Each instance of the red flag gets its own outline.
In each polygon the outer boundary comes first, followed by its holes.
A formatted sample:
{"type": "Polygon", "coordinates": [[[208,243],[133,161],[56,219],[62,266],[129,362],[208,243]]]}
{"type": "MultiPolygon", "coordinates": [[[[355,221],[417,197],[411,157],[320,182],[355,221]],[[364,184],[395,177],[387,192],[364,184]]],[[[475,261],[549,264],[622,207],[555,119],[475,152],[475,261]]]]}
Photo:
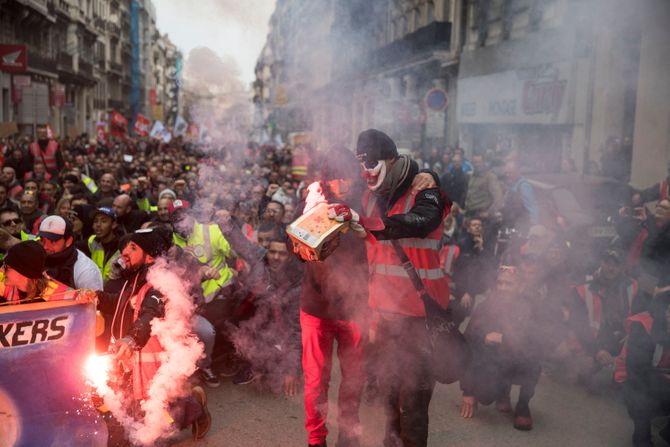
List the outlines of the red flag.
{"type": "Polygon", "coordinates": [[[127,137],[128,129],[128,120],[124,116],[117,112],[113,110],[111,119],[110,132],[112,137],[123,138],[127,137]]]}
{"type": "Polygon", "coordinates": [[[106,127],[104,121],[98,121],[96,127],[96,140],[103,143],[106,143],[107,139],[107,133],[105,127],[106,127]]]}
{"type": "Polygon", "coordinates": [[[199,136],[199,128],[197,124],[193,123],[189,125],[187,132],[187,139],[193,140],[197,140],[199,136]]]}
{"type": "Polygon", "coordinates": [[[150,119],[146,117],[141,114],[138,114],[135,121],[134,127],[134,131],[135,135],[144,137],[149,135],[149,128],[151,123],[150,119]]]}

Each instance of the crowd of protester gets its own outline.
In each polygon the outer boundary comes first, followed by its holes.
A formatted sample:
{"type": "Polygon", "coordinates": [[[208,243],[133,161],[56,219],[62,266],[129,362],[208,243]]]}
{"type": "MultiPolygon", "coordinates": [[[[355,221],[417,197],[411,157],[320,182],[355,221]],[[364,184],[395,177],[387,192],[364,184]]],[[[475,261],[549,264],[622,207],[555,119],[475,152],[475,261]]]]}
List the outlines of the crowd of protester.
{"type": "MultiPolygon", "coordinates": [[[[339,173],[328,153],[305,145],[297,148],[250,144],[243,146],[198,145],[178,139],[168,144],[146,139],[91,143],[86,135],[61,140],[53,152],[42,128],[37,140],[10,138],[0,141],[3,156],[0,189],[0,248],[10,270],[22,265],[15,246],[27,251],[40,250],[22,241],[37,239],[45,251],[44,270],[48,277],[72,289],[98,290],[106,328],[97,345],[102,350],[127,333],[114,305],[129,279],[123,250],[133,241],[153,257],[165,255],[189,267],[193,280],[192,294],[198,310],[192,327],[206,348],[197,376],[208,387],[219,387],[222,377],[230,377],[237,386],[254,382],[277,393],[298,394],[305,374],[305,399],[310,445],[325,445],[324,427],[315,427],[323,410],[321,378],[308,377],[304,349],[320,342],[313,331],[332,331],[342,350],[340,363],[358,365],[352,372],[360,371],[366,357],[375,357],[374,342],[364,351],[357,340],[366,336],[369,319],[365,245],[343,238],[328,269],[296,257],[285,228],[302,213],[307,185],[314,181],[360,175],[356,159],[339,173]],[[351,275],[347,284],[356,306],[341,314],[314,297],[340,293],[323,291],[338,263],[351,275]],[[333,322],[357,321],[359,332],[343,326],[320,327],[323,318],[333,322]],[[137,235],[151,228],[162,237],[148,242],[137,235]]],[[[573,247],[560,222],[544,220],[533,186],[521,173],[519,157],[515,153],[476,152],[469,161],[462,150],[436,150],[424,157],[413,156],[448,200],[440,227],[440,267],[449,279],[450,296],[436,298],[449,300],[452,317],[463,327],[473,358],[460,384],[463,394],[461,416],[474,417],[479,406],[494,403],[499,412],[514,412],[514,428],[529,431],[533,426],[529,404],[543,371],[598,392],[605,374],[620,389],[635,427],[633,445],[651,446],[651,419],[668,411],[670,388],[670,212],[667,179],[621,203],[616,236],[592,270],[583,271],[566,262],[573,247]],[[516,405],[510,402],[511,385],[522,387],[516,405]]],[[[369,391],[375,388],[374,370],[367,368],[367,375],[352,379],[340,390],[351,405],[341,410],[338,422],[352,428],[338,446],[357,446],[357,411],[364,384],[369,391]]],[[[3,285],[3,300],[10,302],[42,296],[43,285],[37,290],[13,292],[3,285]]],[[[660,435],[670,440],[670,424],[660,435]]],[[[193,427],[199,438],[206,430],[193,427]]]]}

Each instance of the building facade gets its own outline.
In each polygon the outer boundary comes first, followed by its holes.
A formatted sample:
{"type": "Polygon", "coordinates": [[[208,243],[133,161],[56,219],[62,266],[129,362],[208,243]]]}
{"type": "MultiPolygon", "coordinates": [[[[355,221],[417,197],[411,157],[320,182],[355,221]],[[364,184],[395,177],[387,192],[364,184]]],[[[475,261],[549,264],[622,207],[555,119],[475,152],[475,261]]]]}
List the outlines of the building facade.
{"type": "Polygon", "coordinates": [[[469,154],[491,150],[518,151],[527,169],[556,172],[572,162],[580,172],[608,174],[644,187],[665,174],[670,155],[670,136],[666,129],[670,112],[668,55],[670,3],[662,0],[454,0],[379,0],[340,2],[332,0],[278,0],[265,46],[257,62],[254,90],[257,123],[262,134],[310,130],[323,142],[341,140],[350,145],[359,131],[372,126],[385,130],[405,148],[433,149],[459,145],[469,154]],[[607,167],[613,158],[620,171],[614,175],[607,167]]]}
{"type": "Polygon", "coordinates": [[[164,110],[157,110],[156,87],[160,81],[159,73],[169,69],[156,63],[175,63],[175,61],[154,57],[170,41],[165,37],[161,37],[156,26],[155,8],[150,0],[0,0],[0,48],[14,45],[25,46],[27,65],[24,70],[0,70],[0,122],[15,122],[23,135],[34,135],[36,125],[49,124],[56,136],[77,135],[85,132],[94,136],[97,122],[108,120],[112,111],[123,113],[131,123],[137,112],[149,117],[165,115],[164,110]]]}

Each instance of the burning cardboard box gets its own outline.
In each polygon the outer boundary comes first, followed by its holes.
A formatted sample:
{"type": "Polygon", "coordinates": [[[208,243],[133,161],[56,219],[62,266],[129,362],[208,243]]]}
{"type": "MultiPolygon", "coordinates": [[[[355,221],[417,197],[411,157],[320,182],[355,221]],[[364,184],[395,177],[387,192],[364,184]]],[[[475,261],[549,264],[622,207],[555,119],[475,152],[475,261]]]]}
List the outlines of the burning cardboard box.
{"type": "Polygon", "coordinates": [[[295,251],[306,261],[324,260],[329,250],[324,250],[337,236],[340,232],[345,230],[349,226],[328,217],[328,205],[319,185],[316,181],[308,187],[305,210],[302,215],[287,227],[287,233],[293,242],[295,251]]]}

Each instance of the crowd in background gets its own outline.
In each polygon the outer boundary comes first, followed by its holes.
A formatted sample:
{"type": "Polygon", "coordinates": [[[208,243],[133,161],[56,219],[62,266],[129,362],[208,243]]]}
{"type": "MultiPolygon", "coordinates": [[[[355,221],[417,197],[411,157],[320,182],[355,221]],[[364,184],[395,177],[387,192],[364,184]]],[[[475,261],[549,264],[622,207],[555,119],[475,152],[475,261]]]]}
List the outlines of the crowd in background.
{"type": "MultiPolygon", "coordinates": [[[[2,180],[0,184],[0,245],[3,257],[11,240],[33,239],[50,224],[48,216],[59,216],[69,224],[62,235],[72,234],[72,246],[42,239],[48,254],[46,268],[50,276],[73,288],[103,289],[118,294],[124,271],[120,255],[123,236],[144,228],[168,229],[177,250],[174,257],[192,265],[197,287],[193,291],[199,313],[210,325],[199,331],[207,353],[200,365],[199,377],[207,386],[218,387],[222,376],[230,376],[235,384],[261,383],[278,393],[297,394],[301,379],[300,298],[305,266],[293,253],[285,227],[298,217],[308,184],[319,179],[325,153],[307,145],[297,148],[250,144],[243,146],[197,145],[177,139],[168,144],[144,139],[91,143],[86,135],[60,140],[55,154],[34,152],[31,139],[9,138],[2,141],[2,180]],[[63,268],[64,260],[85,256],[92,261],[87,267],[63,268]],[[100,270],[100,281],[84,273],[93,263],[100,270]]],[[[663,404],[668,412],[670,352],[670,328],[670,207],[667,179],[630,196],[613,218],[617,234],[589,265],[569,263],[574,246],[562,215],[547,217],[532,182],[523,176],[519,154],[476,150],[469,160],[459,148],[412,154],[421,167],[437,172],[440,189],[453,204],[442,225],[441,267],[450,277],[452,315],[459,324],[469,322],[464,331],[473,353],[472,365],[461,382],[463,393],[462,416],[473,417],[478,404],[495,403],[499,411],[512,411],[508,390],[513,383],[522,387],[515,411],[521,429],[532,429],[528,405],[543,370],[582,385],[591,392],[599,392],[604,380],[623,389],[624,400],[635,423],[634,445],[651,445],[649,422],[663,404]],[[502,334],[504,350],[493,352],[491,334],[502,334]],[[643,322],[630,317],[646,312],[651,316],[643,322]],[[660,375],[652,374],[652,356],[660,375]]],[[[107,330],[99,345],[104,350],[112,331],[110,314],[107,330]]],[[[48,138],[38,134],[46,150],[48,138]]],[[[670,428],[661,435],[670,440],[670,428]]]]}

